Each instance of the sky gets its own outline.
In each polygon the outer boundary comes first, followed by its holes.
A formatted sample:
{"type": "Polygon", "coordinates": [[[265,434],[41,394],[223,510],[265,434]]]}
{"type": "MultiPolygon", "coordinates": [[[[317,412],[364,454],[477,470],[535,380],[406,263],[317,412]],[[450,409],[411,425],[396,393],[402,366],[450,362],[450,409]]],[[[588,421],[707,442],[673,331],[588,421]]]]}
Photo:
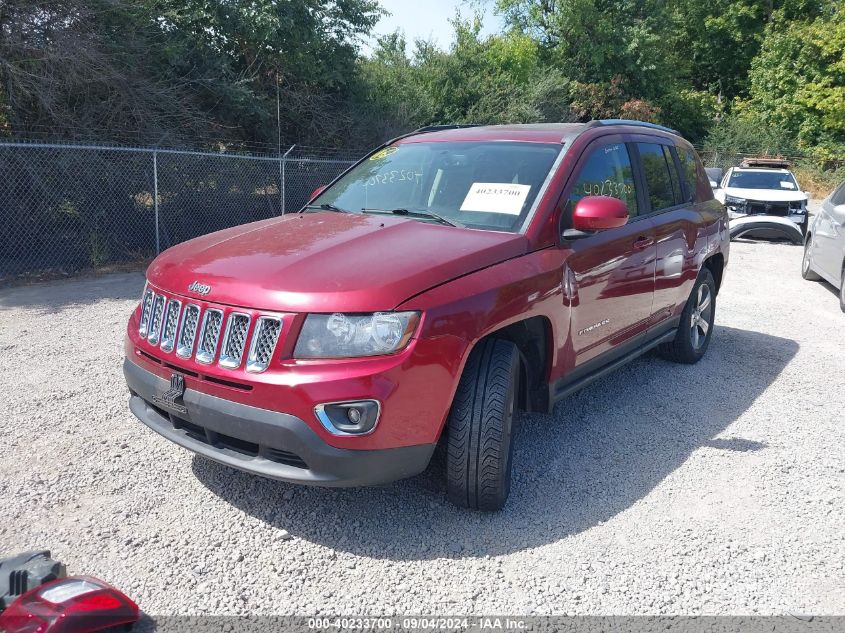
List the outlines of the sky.
{"type": "MultiPolygon", "coordinates": [[[[468,18],[474,14],[473,7],[479,5],[478,1],[471,3],[464,0],[381,0],[380,4],[393,15],[382,18],[374,30],[374,34],[381,35],[390,33],[398,29],[403,31],[411,49],[416,38],[432,39],[442,48],[447,48],[452,40],[453,30],[448,21],[455,16],[456,10],[460,10],[463,17],[468,18]]],[[[489,34],[497,32],[501,25],[501,19],[493,14],[493,0],[488,0],[480,3],[484,11],[482,34],[489,34]]],[[[363,47],[364,53],[369,53],[375,44],[375,38],[363,47]]]]}

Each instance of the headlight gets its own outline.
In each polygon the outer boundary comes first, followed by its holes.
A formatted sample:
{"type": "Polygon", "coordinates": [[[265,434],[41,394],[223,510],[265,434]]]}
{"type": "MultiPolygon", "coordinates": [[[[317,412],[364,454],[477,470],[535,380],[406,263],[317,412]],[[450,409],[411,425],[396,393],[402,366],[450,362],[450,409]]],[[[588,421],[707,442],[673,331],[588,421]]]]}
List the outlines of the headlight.
{"type": "Polygon", "coordinates": [[[308,315],[298,338],[294,354],[295,358],[337,358],[362,357],[389,354],[400,350],[407,346],[417,327],[420,314],[416,312],[380,312],[375,314],[357,315],[336,313],[332,314],[312,314],[308,315]]]}
{"type": "Polygon", "coordinates": [[[744,207],[747,202],[743,199],[731,196],[726,196],[725,201],[725,206],[734,207],[744,207]]]}

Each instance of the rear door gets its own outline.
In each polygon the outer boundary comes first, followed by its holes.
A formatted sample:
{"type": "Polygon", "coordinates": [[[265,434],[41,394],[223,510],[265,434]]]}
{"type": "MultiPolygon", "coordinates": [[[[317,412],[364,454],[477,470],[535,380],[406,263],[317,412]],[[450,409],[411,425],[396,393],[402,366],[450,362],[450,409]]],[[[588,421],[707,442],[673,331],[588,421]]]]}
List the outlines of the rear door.
{"type": "Polygon", "coordinates": [[[845,246],[845,206],[845,182],[823,203],[813,228],[812,257],[814,268],[827,279],[836,282],[840,279],[843,253],[845,246]]]}
{"type": "Polygon", "coordinates": [[[583,197],[601,195],[617,197],[626,202],[631,217],[625,226],[570,240],[563,239],[561,246],[572,251],[566,259],[565,284],[573,285],[571,307],[571,337],[576,365],[581,365],[612,349],[647,329],[652,309],[655,261],[654,236],[651,221],[640,213],[642,202],[636,183],[635,169],[630,150],[623,137],[618,135],[597,139],[582,155],[564,195],[561,223],[561,230],[571,227],[572,210],[583,197]]]}
{"type": "Polygon", "coordinates": [[[641,162],[647,195],[648,208],[644,212],[653,220],[656,244],[655,285],[654,305],[655,322],[662,321],[680,312],[692,289],[699,269],[698,252],[702,252],[706,245],[706,237],[698,235],[702,219],[695,206],[696,193],[697,163],[691,150],[683,155],[683,164],[687,164],[687,169],[682,169],[682,160],[670,138],[653,137],[647,142],[638,142],[635,146],[641,162]]]}

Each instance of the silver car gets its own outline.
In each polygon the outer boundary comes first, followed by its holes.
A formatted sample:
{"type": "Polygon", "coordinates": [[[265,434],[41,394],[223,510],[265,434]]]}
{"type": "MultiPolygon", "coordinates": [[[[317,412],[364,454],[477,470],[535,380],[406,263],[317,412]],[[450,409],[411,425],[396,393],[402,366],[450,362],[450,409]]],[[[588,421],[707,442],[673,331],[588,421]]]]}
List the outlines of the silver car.
{"type": "Polygon", "coordinates": [[[823,201],[821,207],[808,231],[802,265],[802,275],[805,279],[814,281],[824,279],[839,289],[840,308],[845,312],[845,181],[823,201]]]}

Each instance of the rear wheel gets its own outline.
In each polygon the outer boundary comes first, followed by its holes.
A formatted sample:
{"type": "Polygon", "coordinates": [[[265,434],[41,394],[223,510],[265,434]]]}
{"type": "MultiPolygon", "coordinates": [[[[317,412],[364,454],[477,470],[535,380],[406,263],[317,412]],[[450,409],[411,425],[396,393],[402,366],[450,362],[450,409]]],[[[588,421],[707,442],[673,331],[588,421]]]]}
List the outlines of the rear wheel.
{"type": "Polygon", "coordinates": [[[448,420],[447,486],[449,499],[459,506],[488,511],[499,510],[504,506],[510,490],[512,451],[512,425],[519,384],[519,354],[515,345],[508,341],[489,339],[480,342],[471,353],[459,384],[448,420]]]}
{"type": "Polygon", "coordinates": [[[805,280],[812,281],[816,281],[820,280],[820,276],[812,270],[811,261],[811,252],[813,236],[811,234],[805,242],[803,259],[802,262],[802,276],[805,280]]]}
{"type": "Polygon", "coordinates": [[[658,347],[658,353],[665,358],[674,362],[688,364],[697,363],[706,353],[712,334],[715,320],[716,292],[715,280],[710,270],[705,267],[700,273],[682,314],[680,323],[675,336],[673,340],[658,347]]]}

